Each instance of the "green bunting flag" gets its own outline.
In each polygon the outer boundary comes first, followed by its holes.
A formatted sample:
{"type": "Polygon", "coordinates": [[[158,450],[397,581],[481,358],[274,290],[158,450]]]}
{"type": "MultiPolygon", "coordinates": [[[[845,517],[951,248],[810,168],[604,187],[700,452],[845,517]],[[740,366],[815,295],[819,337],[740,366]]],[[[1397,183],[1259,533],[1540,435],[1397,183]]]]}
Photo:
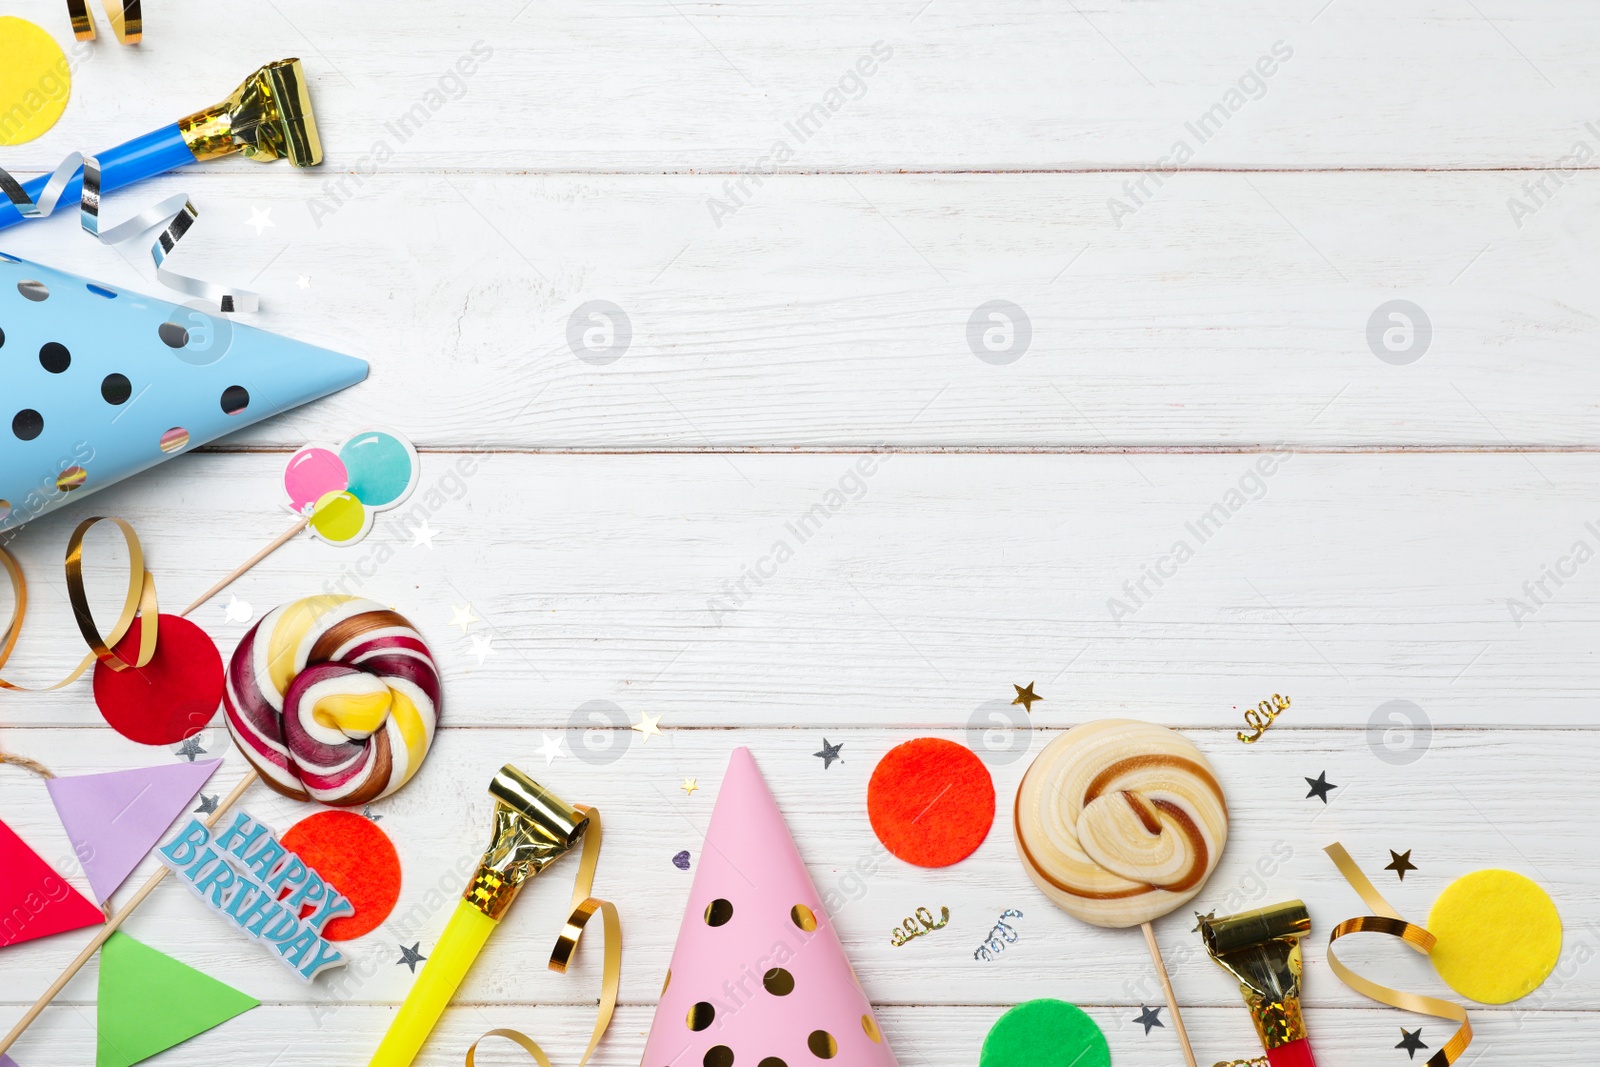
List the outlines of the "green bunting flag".
{"type": "Polygon", "coordinates": [[[128,1067],[206,1031],[258,1005],[258,1001],[118,931],[111,936],[101,950],[98,992],[98,1038],[96,1067],[128,1067]]]}

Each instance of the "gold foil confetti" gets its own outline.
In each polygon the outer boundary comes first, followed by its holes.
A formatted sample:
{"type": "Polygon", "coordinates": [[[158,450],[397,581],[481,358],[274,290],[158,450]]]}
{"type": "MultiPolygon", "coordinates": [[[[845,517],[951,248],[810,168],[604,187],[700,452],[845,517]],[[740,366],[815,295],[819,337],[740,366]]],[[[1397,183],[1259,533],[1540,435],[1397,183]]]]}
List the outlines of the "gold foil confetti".
{"type": "Polygon", "coordinates": [[[945,926],[949,920],[949,907],[941,907],[941,918],[936,923],[929,908],[922,907],[917,909],[914,915],[906,917],[901,925],[892,931],[891,944],[897,947],[905,944],[914,938],[923,936],[945,926]]]}
{"type": "Polygon", "coordinates": [[[1030,682],[1026,687],[1013,684],[1016,695],[1011,704],[1024,706],[1026,712],[1031,714],[1032,703],[1045,699],[1034,691],[1034,682],[1030,682]]]}
{"type": "Polygon", "coordinates": [[[1247,709],[1244,715],[1246,723],[1253,728],[1253,734],[1248,736],[1242,732],[1236,733],[1236,737],[1242,742],[1249,744],[1257,741],[1263,736],[1264,732],[1272,726],[1279,715],[1290,706],[1290,698],[1274,693],[1270,702],[1264,699],[1254,708],[1247,709]]]}

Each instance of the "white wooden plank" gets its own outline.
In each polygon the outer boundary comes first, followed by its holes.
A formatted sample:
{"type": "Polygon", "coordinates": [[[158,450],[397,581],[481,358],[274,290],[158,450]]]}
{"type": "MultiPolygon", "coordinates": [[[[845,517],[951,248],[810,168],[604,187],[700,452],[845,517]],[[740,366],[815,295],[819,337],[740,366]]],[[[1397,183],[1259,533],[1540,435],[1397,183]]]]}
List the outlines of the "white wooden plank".
{"type": "MultiPolygon", "coordinates": [[[[191,189],[204,214],[182,256],[194,272],[262,288],[265,326],[370,359],[368,383],[237,436],[237,444],[294,446],[381,418],[437,448],[659,449],[911,446],[1096,448],[1134,447],[1597,446],[1592,352],[1600,336],[1593,255],[1600,232],[1600,188],[1573,182],[1519,228],[1506,208],[1526,174],[1190,174],[1173,178],[1119,228],[1106,211],[1130,175],[795,176],[770,180],[746,208],[718,229],[705,207],[725,179],[712,176],[557,177],[378,174],[332,215],[312,221],[313,178],[263,171],[157,182],[149,193],[191,189]],[[1369,324],[1392,299],[1420,306],[1432,337],[1409,366],[1383,362],[1370,345],[1369,324]],[[620,341],[585,309],[599,299],[623,310],[632,340],[617,360],[600,366],[581,338],[603,351],[620,341]],[[992,300],[1011,301],[1026,319],[1027,347],[1005,366],[982,345],[1020,346],[1022,334],[976,313],[992,300]],[[243,222],[258,207],[275,222],[259,239],[243,222]]],[[[79,234],[65,217],[0,234],[4,248],[120,285],[144,285],[139,273],[79,234]]]]}
{"type": "MultiPolygon", "coordinates": [[[[464,725],[559,724],[588,700],[613,700],[635,721],[646,710],[673,726],[958,724],[1018,683],[1038,680],[1048,723],[1121,712],[1175,724],[1236,725],[1241,707],[1286,689],[1294,699],[1293,723],[1361,728],[1391,699],[1416,702],[1439,730],[1468,725],[1592,725],[1597,686],[1589,666],[1599,636],[1594,588],[1579,557],[1596,549],[1593,455],[1294,455],[1260,475],[1257,456],[428,455],[418,496],[351,551],[301,539],[280,551],[232,590],[257,611],[326,588],[365,593],[410,613],[435,644],[446,676],[449,721],[464,725]],[[472,603],[484,656],[449,622],[453,606],[472,603]],[[416,544],[413,525],[438,532],[432,549],[416,544]],[[1546,567],[1576,574],[1555,585],[1546,567]]],[[[126,515],[141,531],[167,605],[183,605],[288,524],[277,500],[283,455],[251,453],[186,456],[24,529],[14,542],[35,583],[34,616],[6,676],[27,685],[61,676],[80,651],[60,581],[60,554],[72,525],[85,514],[126,515]]],[[[57,694],[0,697],[7,723],[99,725],[85,683],[57,694]]],[[[197,617],[230,650],[246,627],[225,620],[226,594],[197,617]]],[[[119,597],[108,561],[92,571],[101,604],[119,597]]],[[[115,552],[114,530],[91,541],[115,552]]]]}
{"type": "MultiPolygon", "coordinates": [[[[967,741],[962,730],[830,730],[844,757],[826,770],[813,755],[821,735],[813,730],[688,730],[629,745],[613,763],[539,759],[542,722],[525,729],[452,729],[442,732],[425,769],[405,790],[372,807],[400,853],[405,878],[400,905],[381,929],[351,945],[350,974],[307,987],[256,946],[234,936],[175,883],[163,886],[127,924],[127,932],[267,1001],[329,1006],[399,1002],[412,980],[398,960],[400,944],[431,948],[488,837],[488,780],[510,760],[570,800],[598,806],[605,819],[605,852],[596,892],[616,902],[624,915],[627,956],[624,1001],[653,1004],[667,970],[692,875],[671,862],[681,849],[696,863],[730,750],[747,744],[756,756],[865,987],[876,1001],[899,1004],[1007,1004],[1043,995],[1089,1004],[1156,1003],[1161,995],[1138,932],[1092,929],[1055,910],[1030,882],[1016,856],[1009,811],[1021,774],[1056,729],[1036,730],[1012,760],[990,757],[1000,816],[979,851],[955,866],[933,870],[909,866],[881,850],[866,819],[865,791],[873,766],[892,745],[923,733],[967,741]],[[892,947],[889,932],[917,907],[951,908],[950,925],[905,947],[892,947]],[[973,956],[1003,909],[1019,909],[1018,941],[988,963],[973,956]],[[692,775],[700,789],[688,796],[678,787],[692,775]]],[[[1401,913],[1424,922],[1434,899],[1457,876],[1489,866],[1519,870],[1546,886],[1561,912],[1566,932],[1560,975],[1537,994],[1504,1010],[1600,1009],[1600,864],[1581,826],[1546,814],[1589,789],[1600,767],[1600,736],[1590,731],[1483,730],[1437,734],[1423,759],[1403,767],[1376,758],[1356,732],[1279,727],[1253,747],[1218,729],[1187,731],[1213,763],[1229,797],[1232,825],[1222,863],[1191,907],[1157,924],[1181,1003],[1234,1007],[1238,986],[1200,952],[1189,911],[1228,913],[1299,896],[1308,903],[1316,933],[1305,945],[1308,1001],[1318,1006],[1358,1008],[1366,1003],[1332,977],[1325,960],[1327,934],[1339,921],[1367,911],[1319,848],[1342,840],[1401,913]],[[1402,882],[1384,869],[1391,848],[1411,852],[1416,869],[1402,882]],[[1327,805],[1307,796],[1304,778],[1324,772],[1336,786],[1327,805]]],[[[572,868],[554,866],[520,897],[459,994],[466,1004],[584,1004],[596,997],[597,945],[567,978],[542,966],[565,917],[572,868]]],[[[135,749],[106,731],[14,729],[7,742],[64,774],[113,769],[172,757],[135,749]]],[[[71,854],[40,781],[8,771],[0,785],[6,821],[52,861],[70,869],[71,854]]],[[[29,1003],[85,940],[70,934],[6,949],[4,1002],[29,1003]]],[[[1379,938],[1341,943],[1345,963],[1405,988],[1449,994],[1423,960],[1379,938]]],[[[254,786],[242,807],[282,830],[313,809],[254,786]]],[[[93,973],[87,970],[63,993],[72,1003],[94,1000],[93,973]]],[[[232,787],[244,763],[233,751],[209,794],[232,787]]]]}
{"type": "MultiPolygon", "coordinates": [[[[1419,919],[1450,878],[1485,865],[1519,868],[1550,888],[1567,924],[1562,969],[1534,998],[1473,1014],[1482,1062],[1581,1063],[1600,1019],[1600,867],[1580,820],[1600,759],[1592,718],[1596,605],[1585,572],[1600,535],[1592,503],[1593,451],[1596,195],[1573,150],[1598,148],[1591,10],[1577,0],[1398,7],[1360,0],[1148,6],[1113,0],[1055,10],[1011,2],[529,4],[473,12],[399,0],[376,22],[297,0],[216,11],[171,0],[139,49],[85,49],[67,118],[45,139],[0,153],[21,174],[150,128],[216,98],[259,59],[304,54],[330,158],[310,174],[232,160],[108,201],[113,218],[175,189],[192,190],[205,215],[179,262],[266,293],[261,325],[371,358],[371,382],[81,504],[19,536],[37,611],[7,678],[46,681],[74,658],[57,559],[72,522],[102,511],[137,521],[170,611],[281,529],[275,480],[285,448],[390,421],[432,450],[419,500],[352,552],[297,541],[236,588],[256,609],[339,582],[409,612],[440,649],[448,692],[446,726],[425,775],[379,808],[407,866],[402,908],[357,950],[355,982],[306,988],[213,926],[177,886],[164,886],[129,931],[267,1001],[263,1007],[163,1057],[163,1062],[364,1062],[411,981],[395,946],[433,937],[486,828],[486,778],[507,757],[608,816],[602,886],[627,919],[626,1004],[598,1064],[636,1063],[689,883],[669,857],[698,847],[730,748],[754,748],[903,1064],[969,1064],[1002,1007],[1036,995],[1083,1002],[1107,1030],[1119,1066],[1176,1062],[1170,1029],[1143,1035],[1134,1006],[1160,999],[1137,936],[1085,929],[1050,908],[1019,870],[1004,812],[1027,761],[1061,726],[1112,713],[1182,725],[1219,766],[1236,818],[1224,864],[1196,905],[1225,910],[1303,894],[1318,928],[1306,956],[1312,1029],[1323,1063],[1372,1063],[1419,1022],[1436,1048],[1444,1026],[1365,1003],[1327,974],[1325,931],[1362,908],[1317,848],[1342,839],[1404,913],[1419,919]],[[866,776],[890,745],[926,732],[986,746],[1003,812],[988,842],[959,867],[923,872],[881,855],[863,817],[866,776]],[[746,175],[878,40],[886,45],[866,86],[759,184],[746,175]],[[1434,338],[1417,363],[1390,366],[1370,350],[1368,319],[1393,298],[1423,306],[1434,338]],[[596,299],[625,308],[634,337],[616,363],[584,362],[566,338],[575,310],[596,299]],[[967,340],[973,310],[996,298],[1022,306],[1033,340],[1015,363],[984,362],[967,340]],[[1194,123],[1278,40],[1294,53],[1202,143],[1194,123]],[[410,135],[390,130],[479,39],[490,44],[463,91],[410,135]],[[591,701],[662,717],[663,738],[576,728],[591,701]],[[1279,690],[1293,708],[1258,746],[1233,739],[1241,708],[1279,690]],[[952,907],[951,927],[903,949],[886,931],[917,905],[952,907]],[[1045,693],[1026,732],[985,731],[1016,680],[1045,693]],[[1002,907],[1021,907],[1023,940],[987,965],[971,952],[1002,907]],[[1255,480],[1256,455],[1143,455],[1142,451],[1284,447],[1380,455],[1292,455],[1255,480]],[[864,455],[879,446],[931,450],[1131,450],[1135,455],[864,455]],[[470,600],[494,649],[481,663],[447,619],[470,600]],[[1398,884],[1380,869],[1390,848],[1412,848],[1420,869],[1398,884]],[[547,734],[588,756],[546,766],[535,753],[547,734]],[[845,762],[824,770],[811,755],[823,736],[845,743],[845,762]],[[1184,141],[1193,173],[1145,173],[1184,141]],[[1330,806],[1304,797],[1305,774],[1337,782],[1330,806]],[[439,531],[433,549],[412,546],[411,522],[439,531]],[[257,207],[273,212],[264,235],[240,228],[257,207]],[[1178,540],[1195,550],[1158,582],[1178,540]],[[461,449],[620,454],[461,454],[461,449]]],[[[522,1025],[567,1059],[584,1043],[596,978],[592,945],[570,978],[542,969],[567,889],[559,867],[528,890],[423,1061],[451,1064],[490,1025],[522,1025]]],[[[53,697],[0,696],[0,744],[74,774],[173,758],[104,730],[84,682],[53,697]]],[[[1236,992],[1174,915],[1160,932],[1203,1061],[1255,1051],[1236,992]]],[[[91,1059],[95,989],[91,966],[16,1050],[22,1064],[91,1059]]],[[[126,286],[142,278],[58,220],[0,234],[1,247],[126,286]]],[[[0,956],[0,1029],[7,1028],[82,941],[73,933],[0,956]]],[[[84,884],[38,780],[0,772],[0,816],[84,884]]],[[[1445,992],[1421,962],[1386,945],[1354,944],[1345,960],[1411,990],[1445,992]]],[[[306,811],[257,788],[247,806],[282,827],[306,811]]],[[[225,597],[198,616],[226,652],[245,628],[223,617],[225,597]]],[[[20,0],[12,9],[67,37],[55,0],[20,0]]],[[[240,756],[216,728],[201,740],[230,760],[213,791],[237,780],[240,756]]],[[[96,601],[113,599],[108,566],[95,563],[96,601]]]]}
{"type": "MultiPolygon", "coordinates": [[[[161,1065],[211,1065],[221,1061],[309,1063],[358,1066],[368,1062],[391,1015],[387,1008],[352,1006],[320,1026],[306,1007],[268,1004],[161,1056],[161,1065]]],[[[452,1008],[417,1062],[425,1067],[458,1067],[469,1044],[492,1026],[512,1026],[537,1038],[556,1063],[576,1062],[592,1028],[592,1009],[541,1005],[452,1008]]],[[[894,1007],[880,1009],[879,1021],[902,1067],[969,1067],[977,1062],[982,1040],[1002,1011],[998,1006],[894,1007]]],[[[1495,1063],[1569,1063],[1574,1050],[1592,1042],[1600,1031],[1592,1013],[1552,1012],[1518,1020],[1506,1012],[1479,1012],[1473,1016],[1477,1037],[1468,1054],[1469,1062],[1495,1063]]],[[[1443,1023],[1390,1009],[1313,1011],[1308,1022],[1319,1063],[1335,1067],[1395,1060],[1400,1028],[1423,1027],[1422,1037],[1435,1051],[1449,1035],[1443,1023]]],[[[19,1046],[18,1062],[91,1062],[95,1050],[92,1012],[81,1006],[49,1008],[44,1021],[19,1046]]],[[[1137,1006],[1086,1008],[1106,1034],[1116,1067],[1168,1067],[1182,1058],[1170,1028],[1153,1030],[1147,1038],[1133,1022],[1137,1006]]],[[[1183,1016],[1202,1063],[1260,1055],[1243,1007],[1192,1009],[1183,1016]]],[[[591,1062],[600,1067],[638,1067],[652,1014],[642,1005],[620,1008],[610,1035],[591,1062]]],[[[523,1067],[533,1061],[510,1045],[489,1041],[479,1050],[476,1061],[489,1067],[523,1067]]]]}
{"type": "MultiPolygon", "coordinates": [[[[224,21],[199,0],[176,0],[148,13],[146,40],[136,49],[84,48],[67,116],[51,134],[6,156],[20,166],[47,167],[69,149],[101,149],[219,100],[258,61],[301,54],[309,71],[332,168],[351,170],[381,139],[404,167],[560,170],[737,171],[759,167],[780,138],[791,144],[793,169],[1020,169],[1154,165],[1186,140],[1196,167],[1554,166],[1583,133],[1600,76],[1588,43],[1591,12],[1581,0],[1393,5],[1371,0],[1189,2],[1152,9],[1131,0],[1102,0],[1065,9],[1011,0],[917,0],[867,7],[839,0],[798,3],[505,3],[446,11],[420,0],[387,4],[382,18],[351,19],[338,7],[301,0],[233,7],[224,21]],[[460,84],[446,80],[478,41],[491,51],[460,84]],[[857,85],[856,65],[876,44],[891,56],[857,85]],[[788,130],[820,104],[822,110],[803,136],[788,130]],[[1188,129],[1221,105],[1204,138],[1188,129]],[[398,125],[419,104],[420,130],[398,125]]],[[[49,0],[22,0],[9,6],[71,45],[65,13],[49,0]]]]}

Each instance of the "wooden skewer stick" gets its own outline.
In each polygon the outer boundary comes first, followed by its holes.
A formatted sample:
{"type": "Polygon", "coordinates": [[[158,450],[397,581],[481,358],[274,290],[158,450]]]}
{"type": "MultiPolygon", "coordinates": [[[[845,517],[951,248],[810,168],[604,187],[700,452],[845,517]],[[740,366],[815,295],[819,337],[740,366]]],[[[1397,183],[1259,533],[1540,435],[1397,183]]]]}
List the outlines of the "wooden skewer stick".
{"type": "Polygon", "coordinates": [[[219,581],[188,606],[181,614],[186,616],[218,594],[251,569],[306,528],[310,520],[308,516],[300,519],[290,528],[225,577],[219,581]]]}
{"type": "MultiPolygon", "coordinates": [[[[169,872],[169,868],[163,864],[112,917],[10,1031],[0,1042],[0,1055],[4,1054],[81,968],[119,928],[125,920],[150,894],[169,872]]],[[[210,829],[259,777],[258,773],[252,768],[210,815],[203,822],[210,829]]]]}
{"type": "Polygon", "coordinates": [[[1175,1033],[1178,1039],[1188,1067],[1198,1067],[1197,1062],[1184,1025],[1178,1003],[1151,924],[1147,921],[1141,925],[1161,985],[1163,989],[1175,1033]]]}

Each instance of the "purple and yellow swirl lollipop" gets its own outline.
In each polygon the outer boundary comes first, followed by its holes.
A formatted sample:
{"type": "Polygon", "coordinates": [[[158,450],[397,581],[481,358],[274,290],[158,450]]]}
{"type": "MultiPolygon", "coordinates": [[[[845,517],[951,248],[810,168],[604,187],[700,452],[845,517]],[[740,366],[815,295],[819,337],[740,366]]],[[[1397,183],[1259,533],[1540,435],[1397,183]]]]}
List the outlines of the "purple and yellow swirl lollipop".
{"type": "Polygon", "coordinates": [[[432,653],[408,619],[374,601],[346,596],[323,595],[301,599],[273,610],[246,634],[231,659],[224,696],[227,725],[246,757],[270,786],[288,797],[339,806],[358,806],[391,794],[415,774],[432,744],[440,710],[440,679],[432,653]]]}

